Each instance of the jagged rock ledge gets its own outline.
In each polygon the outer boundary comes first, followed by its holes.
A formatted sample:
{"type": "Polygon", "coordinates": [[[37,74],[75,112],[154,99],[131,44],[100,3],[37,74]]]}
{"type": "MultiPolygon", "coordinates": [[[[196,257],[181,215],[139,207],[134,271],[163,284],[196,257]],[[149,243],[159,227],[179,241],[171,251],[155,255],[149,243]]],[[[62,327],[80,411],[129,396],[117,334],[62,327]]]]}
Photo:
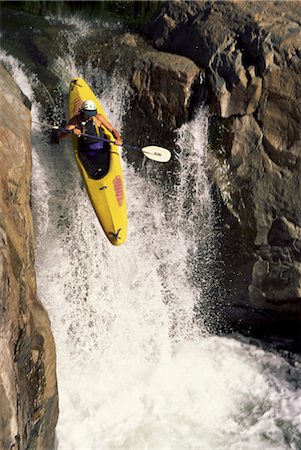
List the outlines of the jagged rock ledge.
{"type": "Polygon", "coordinates": [[[216,2],[183,1],[179,2],[166,2],[149,24],[144,28],[144,32],[158,50],[181,55],[189,58],[206,72],[207,101],[212,113],[210,139],[213,156],[211,160],[212,173],[230,215],[224,214],[224,220],[230,224],[233,232],[224,230],[225,242],[223,254],[225,270],[225,283],[228,287],[226,300],[238,301],[243,300],[265,313],[268,321],[276,315],[280,322],[285,319],[300,320],[301,316],[301,112],[300,104],[301,92],[301,15],[300,2],[295,1],[287,2],[236,1],[216,2]]]}
{"type": "Polygon", "coordinates": [[[38,298],[37,293],[34,264],[34,242],[30,196],[31,168],[31,143],[30,139],[31,117],[27,100],[4,67],[0,65],[1,84],[0,89],[1,102],[0,115],[0,236],[1,241],[0,256],[0,277],[1,281],[0,300],[1,309],[0,324],[0,403],[1,407],[0,418],[0,449],[55,449],[55,430],[58,414],[58,402],[56,372],[56,356],[54,342],[47,313],[38,298]]]}

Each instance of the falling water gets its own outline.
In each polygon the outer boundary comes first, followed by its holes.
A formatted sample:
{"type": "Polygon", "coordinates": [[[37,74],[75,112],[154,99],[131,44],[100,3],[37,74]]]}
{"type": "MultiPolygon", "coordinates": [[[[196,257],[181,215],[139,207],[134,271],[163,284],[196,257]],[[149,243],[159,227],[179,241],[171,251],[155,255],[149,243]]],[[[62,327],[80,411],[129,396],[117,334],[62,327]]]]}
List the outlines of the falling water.
{"type": "MultiPolygon", "coordinates": [[[[58,449],[245,449],[300,449],[300,364],[289,362],[276,353],[263,349],[241,337],[217,337],[208,334],[201,320],[195,321],[195,307],[205,316],[202,304],[204,293],[191,279],[192,258],[202,258],[202,243],[211,240],[205,258],[214,253],[213,210],[209,184],[206,173],[207,122],[206,111],[200,109],[194,119],[178,130],[177,150],[174,157],[179,159],[178,180],[167,197],[161,183],[123,162],[128,207],[129,231],[126,244],[117,248],[110,245],[101,230],[84,188],[68,140],[59,146],[51,146],[41,127],[35,123],[32,131],[33,153],[33,210],[36,234],[36,269],[39,295],[49,313],[56,342],[60,413],[57,431],[58,449]]],[[[116,76],[103,89],[94,82],[93,88],[108,111],[111,122],[121,131],[129,100],[126,83],[116,76]],[[113,96],[114,112],[109,108],[113,96]]],[[[45,115],[44,107],[35,99],[32,87],[40,81],[14,58],[2,52],[0,58],[10,65],[14,78],[33,102],[32,114],[34,122],[43,122],[45,115]]],[[[96,80],[92,67],[77,67],[70,50],[68,64],[64,66],[58,61],[53,62],[53,70],[62,75],[62,88],[66,93],[68,79],[75,75],[84,75],[88,82],[96,80]]],[[[209,264],[203,278],[210,284],[213,269],[209,264]]]]}

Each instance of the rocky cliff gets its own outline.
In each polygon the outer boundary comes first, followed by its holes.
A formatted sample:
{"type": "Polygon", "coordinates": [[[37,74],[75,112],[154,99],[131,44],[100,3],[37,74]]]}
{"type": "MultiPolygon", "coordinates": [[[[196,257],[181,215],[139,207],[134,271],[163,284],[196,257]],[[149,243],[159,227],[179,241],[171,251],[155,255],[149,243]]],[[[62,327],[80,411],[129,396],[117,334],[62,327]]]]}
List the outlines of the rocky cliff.
{"type": "Polygon", "coordinates": [[[1,242],[0,255],[0,304],[1,308],[0,327],[0,347],[1,351],[0,370],[0,449],[52,449],[55,445],[55,427],[58,415],[58,403],[56,377],[56,360],[54,343],[47,314],[37,296],[34,266],[34,245],[32,219],[30,203],[31,157],[31,143],[30,139],[31,117],[27,100],[4,67],[0,65],[1,84],[0,133],[0,238],[1,242]]]}
{"type": "Polygon", "coordinates": [[[229,292],[246,298],[258,309],[287,318],[301,318],[301,107],[301,13],[300,2],[244,2],[240,1],[214,2],[184,1],[180,2],[166,2],[158,13],[145,28],[144,32],[158,50],[181,55],[193,60],[206,74],[206,94],[203,99],[209,104],[211,112],[210,140],[212,153],[212,172],[224,202],[231,214],[224,218],[236,230],[232,233],[225,231],[228,249],[223,253],[229,292]]]}

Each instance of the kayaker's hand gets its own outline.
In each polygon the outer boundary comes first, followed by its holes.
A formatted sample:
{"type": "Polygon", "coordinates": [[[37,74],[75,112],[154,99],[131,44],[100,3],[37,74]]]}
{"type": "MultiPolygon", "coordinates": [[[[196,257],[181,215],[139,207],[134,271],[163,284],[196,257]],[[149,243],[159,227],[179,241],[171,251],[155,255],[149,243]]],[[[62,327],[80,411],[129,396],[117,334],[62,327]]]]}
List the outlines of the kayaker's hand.
{"type": "Polygon", "coordinates": [[[118,131],[114,128],[113,127],[111,131],[110,129],[108,130],[112,132],[112,133],[115,139],[114,143],[116,144],[114,145],[121,146],[123,142],[121,137],[118,131]]]}
{"type": "Polygon", "coordinates": [[[79,129],[75,128],[72,130],[74,134],[76,134],[79,138],[81,135],[81,131],[79,129]]]}
{"type": "Polygon", "coordinates": [[[123,142],[121,138],[117,138],[114,143],[116,144],[114,145],[120,146],[124,143],[123,142]]]}

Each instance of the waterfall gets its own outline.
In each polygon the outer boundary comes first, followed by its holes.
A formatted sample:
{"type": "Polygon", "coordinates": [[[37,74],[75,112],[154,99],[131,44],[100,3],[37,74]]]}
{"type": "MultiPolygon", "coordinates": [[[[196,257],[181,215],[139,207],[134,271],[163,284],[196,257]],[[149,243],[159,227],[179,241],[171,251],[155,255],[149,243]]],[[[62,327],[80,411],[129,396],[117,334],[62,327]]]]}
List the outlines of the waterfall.
{"type": "MultiPolygon", "coordinates": [[[[209,334],[201,320],[195,321],[195,308],[202,318],[203,286],[213,278],[213,266],[205,265],[200,286],[193,282],[192,268],[202,266],[202,260],[194,266],[196,258],[210,258],[210,252],[214,253],[213,210],[209,184],[206,173],[207,127],[206,110],[200,109],[193,120],[178,129],[175,157],[179,159],[177,181],[167,196],[161,182],[123,162],[128,208],[129,230],[126,244],[116,248],[110,245],[100,227],[86,193],[68,140],[59,146],[51,146],[42,128],[35,124],[32,131],[33,155],[33,175],[32,192],[36,239],[36,269],[39,295],[49,314],[56,343],[60,412],[57,433],[59,449],[210,449],[214,450],[297,449],[300,445],[300,362],[285,360],[280,354],[264,349],[242,336],[217,337],[209,334]],[[201,253],[204,246],[208,253],[201,253]]],[[[68,77],[83,74],[107,110],[110,121],[121,131],[129,100],[126,83],[116,76],[111,81],[101,74],[102,86],[97,85],[93,67],[77,67],[70,51],[67,66],[55,61],[52,68],[62,77],[65,92],[68,77]]],[[[33,102],[33,118],[35,122],[44,122],[46,109],[34,96],[32,88],[39,80],[14,58],[2,52],[1,59],[11,66],[14,78],[33,102]]]]}

